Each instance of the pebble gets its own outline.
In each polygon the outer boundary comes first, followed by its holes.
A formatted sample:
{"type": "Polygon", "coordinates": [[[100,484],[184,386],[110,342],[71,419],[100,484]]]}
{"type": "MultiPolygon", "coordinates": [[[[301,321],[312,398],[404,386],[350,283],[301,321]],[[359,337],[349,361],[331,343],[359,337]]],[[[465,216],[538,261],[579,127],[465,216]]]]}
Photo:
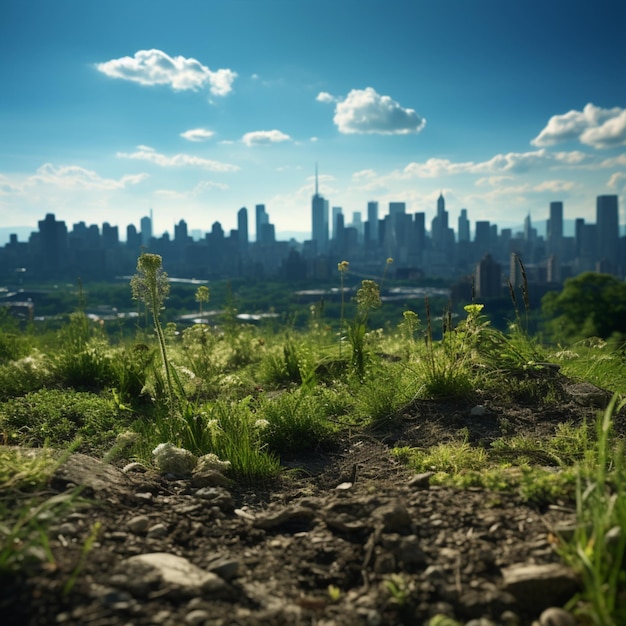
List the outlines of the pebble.
{"type": "Polygon", "coordinates": [[[147,537],[152,539],[165,537],[168,533],[167,527],[163,523],[158,523],[149,528],[147,533],[147,537]]]}
{"type": "Polygon", "coordinates": [[[184,618],[185,624],[192,626],[196,626],[205,622],[210,618],[210,614],[206,611],[201,609],[191,610],[184,618]]]}
{"type": "Polygon", "coordinates": [[[435,473],[431,471],[417,474],[408,481],[408,486],[415,489],[428,489],[430,485],[430,481],[432,477],[435,473]]]}
{"type": "Polygon", "coordinates": [[[149,492],[136,492],[134,495],[136,499],[146,502],[150,503],[153,499],[153,494],[149,492]]]}
{"type": "Polygon", "coordinates": [[[134,533],[142,533],[147,532],[150,525],[150,519],[145,515],[139,515],[141,516],[136,516],[130,519],[127,523],[129,530],[134,533]]]}
{"type": "Polygon", "coordinates": [[[553,607],[549,607],[542,612],[539,621],[540,626],[576,626],[577,622],[573,615],[561,608],[553,607]]]}

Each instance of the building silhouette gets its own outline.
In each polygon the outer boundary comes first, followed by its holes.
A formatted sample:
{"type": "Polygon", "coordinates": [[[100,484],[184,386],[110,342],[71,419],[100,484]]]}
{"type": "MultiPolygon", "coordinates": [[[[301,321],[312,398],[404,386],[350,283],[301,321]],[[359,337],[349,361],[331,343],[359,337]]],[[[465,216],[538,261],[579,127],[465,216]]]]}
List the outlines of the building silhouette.
{"type": "Polygon", "coordinates": [[[319,194],[317,166],[316,168],[315,177],[315,192],[312,198],[311,206],[312,240],[317,254],[323,254],[327,252],[329,240],[329,203],[324,197],[319,194]]]}
{"type": "Polygon", "coordinates": [[[255,205],[256,238],[250,241],[247,210],[244,206],[237,211],[237,228],[226,233],[219,221],[214,223],[209,232],[191,238],[185,218],[173,225],[173,237],[166,233],[156,238],[152,231],[152,211],[138,223],[125,226],[125,241],[120,240],[118,227],[105,222],[100,225],[77,222],[70,229],[52,213],[47,213],[25,243],[18,241],[17,235],[11,235],[8,243],[0,249],[0,278],[5,282],[31,280],[108,280],[135,273],[138,255],[143,251],[161,254],[166,271],[172,276],[212,280],[231,277],[330,280],[335,276],[338,261],[349,260],[351,271],[366,276],[378,276],[385,258],[394,258],[392,272],[398,277],[434,277],[452,281],[473,276],[477,293],[482,297],[492,297],[502,292],[502,268],[508,268],[508,278],[515,289],[522,281],[518,259],[522,259],[530,282],[553,285],[584,271],[608,272],[623,278],[626,273],[626,237],[620,236],[618,196],[601,194],[596,200],[596,223],[588,223],[582,218],[575,218],[573,235],[566,235],[563,201],[549,202],[546,236],[540,235],[527,214],[522,228],[515,232],[510,227],[499,230],[497,224],[478,219],[472,226],[467,208],[460,209],[457,232],[450,227],[443,193],[437,199],[434,216],[427,230],[426,212],[409,213],[403,201],[390,201],[387,215],[380,216],[378,201],[369,201],[363,211],[367,218],[363,223],[360,210],[352,212],[352,221],[348,224],[343,209],[334,206],[333,238],[329,241],[328,202],[319,192],[318,172],[316,167],[315,188],[311,203],[311,238],[305,242],[278,241],[265,204],[255,205]]]}

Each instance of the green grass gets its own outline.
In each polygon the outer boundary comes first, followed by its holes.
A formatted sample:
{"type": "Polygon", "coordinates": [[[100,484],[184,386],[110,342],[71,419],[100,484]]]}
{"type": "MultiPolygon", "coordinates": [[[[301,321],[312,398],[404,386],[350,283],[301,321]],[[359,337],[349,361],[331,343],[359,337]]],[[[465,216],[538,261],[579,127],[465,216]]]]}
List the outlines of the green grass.
{"type": "MultiPolygon", "coordinates": [[[[363,280],[354,302],[335,303],[336,316],[315,305],[307,325],[249,327],[238,322],[232,301],[216,327],[203,324],[181,329],[166,321],[167,276],[157,266],[154,273],[135,280],[136,295],[150,307],[146,327],[137,329],[134,337],[111,339],[80,310],[68,316],[60,328],[39,337],[32,328],[22,332],[6,319],[0,319],[0,436],[5,444],[65,449],[75,439],[79,449],[105,459],[153,461],[152,451],[161,443],[170,443],[199,457],[210,453],[231,464],[226,471],[233,480],[252,484],[277,478],[282,473],[281,458],[306,450],[319,450],[341,434],[362,432],[381,437],[397,428],[416,400],[454,400],[466,406],[487,395],[503,406],[556,408],[565,401],[559,376],[563,374],[626,396],[626,351],[617,343],[589,340],[556,349],[544,347],[526,332],[519,315],[507,331],[494,330],[479,304],[467,305],[458,324],[448,311],[437,330],[426,300],[424,322],[411,310],[383,328],[375,322],[382,303],[378,284],[363,280]]],[[[565,499],[577,502],[579,527],[571,543],[562,543],[562,557],[582,574],[584,590],[571,606],[593,624],[615,626],[626,621],[624,598],[615,591],[626,583],[621,565],[626,549],[626,478],[622,452],[612,432],[613,405],[595,429],[591,412],[587,424],[561,423],[551,437],[501,436],[489,445],[473,443],[461,428],[455,440],[429,447],[399,447],[392,452],[417,472],[434,472],[432,482],[462,489],[473,487],[518,494],[525,501],[540,506],[565,499]]],[[[45,519],[61,515],[73,501],[71,496],[38,497],[57,460],[50,452],[31,458],[0,447],[0,572],[20,567],[35,553],[38,560],[53,558],[48,548],[45,519]]],[[[386,587],[392,602],[400,603],[405,593],[400,580],[388,579],[386,587]]]]}

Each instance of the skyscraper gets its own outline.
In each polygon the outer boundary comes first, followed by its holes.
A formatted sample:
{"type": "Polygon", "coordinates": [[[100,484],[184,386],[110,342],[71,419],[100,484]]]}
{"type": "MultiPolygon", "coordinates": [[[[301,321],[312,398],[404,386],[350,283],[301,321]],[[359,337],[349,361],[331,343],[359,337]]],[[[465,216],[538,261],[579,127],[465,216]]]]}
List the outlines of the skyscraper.
{"type": "Polygon", "coordinates": [[[143,247],[148,248],[151,239],[153,235],[152,228],[152,209],[149,216],[142,217],[140,221],[141,243],[143,247]]]}
{"type": "Polygon", "coordinates": [[[263,226],[269,223],[269,217],[266,212],[264,204],[258,204],[255,206],[256,228],[256,241],[260,243],[263,242],[263,234],[264,230],[263,226]]]}
{"type": "Polygon", "coordinates": [[[318,254],[322,254],[326,252],[328,248],[329,234],[329,202],[319,194],[317,165],[316,167],[315,182],[315,192],[312,198],[312,239],[315,245],[318,254]]]}
{"type": "Polygon", "coordinates": [[[240,253],[245,253],[248,248],[249,237],[248,228],[248,213],[246,207],[243,207],[238,210],[237,217],[238,245],[240,253]]]}
{"type": "Polygon", "coordinates": [[[548,251],[550,255],[555,255],[558,257],[561,253],[561,249],[563,234],[563,202],[550,202],[550,215],[548,225],[548,251]]]}
{"type": "Polygon", "coordinates": [[[619,239],[618,204],[618,195],[603,195],[597,197],[596,214],[597,236],[598,249],[601,256],[614,266],[616,266],[618,261],[619,239]]]}
{"type": "Polygon", "coordinates": [[[470,242],[470,223],[467,216],[467,209],[463,208],[460,213],[458,220],[458,242],[470,242]]]}
{"type": "Polygon", "coordinates": [[[370,242],[378,243],[379,235],[379,231],[378,202],[372,201],[367,203],[367,207],[368,233],[368,238],[370,242]]]}

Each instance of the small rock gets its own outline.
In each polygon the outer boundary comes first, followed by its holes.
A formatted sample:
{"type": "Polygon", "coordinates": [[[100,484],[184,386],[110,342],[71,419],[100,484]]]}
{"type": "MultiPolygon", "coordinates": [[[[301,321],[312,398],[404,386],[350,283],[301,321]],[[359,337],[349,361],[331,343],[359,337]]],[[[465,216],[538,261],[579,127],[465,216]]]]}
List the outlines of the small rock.
{"type": "Polygon", "coordinates": [[[188,624],[190,626],[197,626],[204,623],[210,618],[210,614],[206,611],[201,609],[197,609],[189,612],[184,618],[185,624],[188,624]]]}
{"type": "Polygon", "coordinates": [[[191,563],[185,558],[164,552],[148,553],[135,556],[126,559],[123,563],[124,567],[132,569],[137,568],[141,571],[141,575],[145,575],[145,570],[156,572],[164,583],[192,591],[199,590],[207,575],[207,572],[191,563]]]}
{"type": "Polygon", "coordinates": [[[238,574],[240,566],[240,561],[231,558],[225,557],[218,557],[213,559],[207,564],[206,568],[209,572],[213,572],[225,580],[232,580],[238,574]]]}
{"type": "Polygon", "coordinates": [[[158,523],[149,528],[147,533],[147,537],[152,539],[165,537],[168,533],[168,528],[164,525],[166,524],[158,523]]]}
{"type": "Polygon", "coordinates": [[[500,620],[502,626],[519,626],[520,622],[520,618],[517,614],[510,610],[506,610],[501,613],[500,620]]]}
{"type": "Polygon", "coordinates": [[[145,515],[139,515],[141,516],[136,516],[130,519],[127,523],[129,530],[134,533],[142,533],[147,532],[150,525],[150,519],[145,515]]]}
{"type": "Polygon", "coordinates": [[[200,588],[203,593],[207,594],[218,595],[230,589],[227,583],[218,575],[212,572],[206,572],[203,576],[200,582],[200,588]]]}
{"type": "Polygon", "coordinates": [[[576,626],[577,622],[573,615],[561,608],[553,607],[549,607],[542,612],[539,621],[540,626],[576,626]]]}
{"type": "Polygon", "coordinates": [[[134,494],[137,499],[145,502],[150,503],[153,501],[153,494],[149,492],[138,492],[134,494]]]}
{"type": "Polygon", "coordinates": [[[126,474],[131,473],[144,473],[148,470],[144,465],[138,462],[132,462],[122,467],[122,472],[126,474]]]}
{"type": "Polygon", "coordinates": [[[570,599],[579,589],[579,581],[573,570],[567,566],[556,563],[543,565],[529,564],[518,564],[503,569],[502,573],[504,589],[509,592],[522,604],[534,605],[539,611],[551,606],[560,604],[570,599]]]}
{"type": "Polygon", "coordinates": [[[272,530],[287,527],[301,529],[304,527],[308,527],[315,516],[315,512],[310,508],[299,506],[287,507],[279,511],[266,514],[258,517],[254,522],[254,526],[266,530],[272,530]]]}
{"type": "Polygon", "coordinates": [[[212,506],[216,506],[223,511],[231,511],[234,507],[234,502],[229,492],[219,487],[202,487],[196,491],[195,496],[202,499],[210,501],[212,506]]]}
{"type": "Polygon", "coordinates": [[[425,472],[416,475],[407,482],[408,486],[412,488],[421,489],[428,489],[430,485],[430,479],[434,476],[434,472],[425,472]]]}
{"type": "Polygon", "coordinates": [[[391,533],[407,534],[411,532],[412,521],[407,509],[400,501],[395,501],[377,508],[373,511],[372,516],[374,520],[382,526],[382,532],[391,533]]]}
{"type": "Polygon", "coordinates": [[[341,483],[334,488],[337,490],[348,490],[352,488],[354,483],[350,482],[343,482],[341,483]]]}
{"type": "Polygon", "coordinates": [[[486,408],[482,405],[475,405],[470,411],[470,415],[473,416],[477,417],[485,415],[486,411],[486,408]]]}
{"type": "Polygon", "coordinates": [[[219,471],[212,469],[207,469],[209,470],[197,471],[192,475],[191,481],[191,485],[198,488],[207,487],[229,487],[232,482],[219,471]]]}

